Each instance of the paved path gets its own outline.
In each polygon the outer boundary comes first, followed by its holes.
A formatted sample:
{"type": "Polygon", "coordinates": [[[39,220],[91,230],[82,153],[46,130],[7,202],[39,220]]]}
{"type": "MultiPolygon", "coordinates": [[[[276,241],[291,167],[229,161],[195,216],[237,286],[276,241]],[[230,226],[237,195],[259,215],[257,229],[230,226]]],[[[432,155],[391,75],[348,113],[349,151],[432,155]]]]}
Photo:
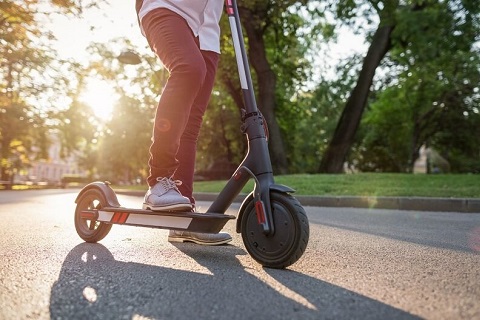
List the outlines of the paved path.
{"type": "MultiPolygon", "coordinates": [[[[115,226],[101,244],[85,244],[76,234],[73,223],[75,190],[18,191],[0,192],[0,319],[386,319],[480,319],[480,215],[458,213],[305,207],[310,220],[311,234],[308,248],[301,260],[286,270],[263,269],[246,253],[240,235],[234,233],[234,220],[225,227],[235,237],[231,245],[219,247],[204,247],[188,244],[171,244],[166,241],[167,230],[115,226]]],[[[124,206],[135,207],[141,203],[140,197],[120,196],[120,201],[124,206]]],[[[235,214],[238,205],[233,205],[230,214],[235,214]]],[[[209,205],[201,201],[200,207],[209,205]]]]}

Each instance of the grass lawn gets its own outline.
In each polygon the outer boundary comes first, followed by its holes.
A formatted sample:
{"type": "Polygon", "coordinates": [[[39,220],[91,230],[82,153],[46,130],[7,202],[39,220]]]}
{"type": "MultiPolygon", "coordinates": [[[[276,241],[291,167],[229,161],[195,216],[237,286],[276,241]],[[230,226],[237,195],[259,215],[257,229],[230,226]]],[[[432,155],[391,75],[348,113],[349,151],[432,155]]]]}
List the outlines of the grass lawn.
{"type": "MultiPolygon", "coordinates": [[[[365,196],[379,196],[386,197],[390,196],[411,197],[441,197],[464,198],[480,198],[480,175],[446,174],[433,175],[419,174],[396,174],[374,173],[362,173],[358,174],[342,174],[326,175],[318,174],[312,175],[306,174],[275,176],[276,183],[287,185],[296,190],[296,195],[365,196]]],[[[194,188],[195,192],[219,192],[225,184],[225,181],[210,181],[208,182],[196,182],[194,188]]],[[[250,192],[254,186],[251,180],[245,188],[243,192],[250,192]]]]}
{"type": "MultiPolygon", "coordinates": [[[[306,174],[275,176],[276,183],[286,185],[296,190],[296,195],[344,196],[413,197],[480,198],[480,174],[440,174],[436,175],[416,174],[358,173],[360,174],[306,174]]],[[[219,193],[227,181],[203,181],[194,183],[194,192],[206,192],[219,193]]],[[[146,185],[128,186],[120,186],[112,185],[113,190],[126,189],[146,191],[146,185]]],[[[243,191],[245,193],[251,192],[253,188],[253,181],[249,181],[243,191]]],[[[36,187],[28,186],[14,186],[14,189],[30,189],[36,187]]]]}

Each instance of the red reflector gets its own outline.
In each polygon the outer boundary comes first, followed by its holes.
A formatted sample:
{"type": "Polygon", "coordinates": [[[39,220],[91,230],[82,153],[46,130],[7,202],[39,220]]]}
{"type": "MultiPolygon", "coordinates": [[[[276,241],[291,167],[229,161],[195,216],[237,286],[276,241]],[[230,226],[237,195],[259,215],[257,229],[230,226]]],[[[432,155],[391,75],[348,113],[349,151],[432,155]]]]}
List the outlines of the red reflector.
{"type": "Polygon", "coordinates": [[[264,224],[266,220],[265,217],[265,215],[263,203],[262,201],[257,201],[255,205],[256,212],[257,218],[259,224],[264,224]]]}
{"type": "Polygon", "coordinates": [[[238,181],[241,177],[242,175],[240,171],[237,171],[234,175],[234,177],[233,175],[234,180],[238,181]]]}
{"type": "Polygon", "coordinates": [[[234,15],[233,5],[231,0],[226,0],[226,10],[228,15],[230,16],[234,15]]]}

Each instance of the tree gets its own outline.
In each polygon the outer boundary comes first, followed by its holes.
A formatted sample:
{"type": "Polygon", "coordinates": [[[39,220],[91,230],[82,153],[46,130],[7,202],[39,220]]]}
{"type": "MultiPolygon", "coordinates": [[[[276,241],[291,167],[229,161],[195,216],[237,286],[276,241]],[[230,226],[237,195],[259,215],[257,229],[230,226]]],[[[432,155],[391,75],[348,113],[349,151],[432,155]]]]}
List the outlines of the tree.
{"type": "MultiPolygon", "coordinates": [[[[412,166],[421,144],[428,139],[419,137],[421,131],[425,134],[433,128],[430,124],[427,131],[421,129],[427,123],[439,123],[433,114],[437,112],[439,108],[434,108],[430,111],[419,111],[428,103],[439,104],[438,98],[433,98],[429,89],[434,83],[439,81],[438,76],[445,78],[446,74],[450,74],[447,65],[454,61],[458,61],[460,67],[464,61],[465,43],[461,44],[458,40],[462,37],[471,46],[475,41],[475,34],[478,35],[478,0],[464,1],[411,1],[404,3],[396,1],[367,1],[377,13],[380,22],[371,43],[356,85],[352,92],[343,112],[326,152],[320,164],[319,172],[335,173],[342,171],[344,162],[353,143],[363,113],[367,104],[367,100],[375,71],[386,54],[393,49],[393,61],[404,61],[404,65],[398,68],[404,71],[406,76],[422,81],[422,76],[427,80],[408,88],[412,91],[407,94],[416,96],[419,100],[415,102],[414,113],[415,125],[408,167],[412,166]],[[414,62],[415,66],[409,66],[410,62],[414,62]],[[420,77],[410,77],[417,73],[420,77]],[[429,81],[433,77],[438,77],[429,81]]],[[[356,11],[360,9],[354,2],[348,1],[338,6],[340,14],[350,20],[356,11]]],[[[463,90],[461,96],[465,97],[463,90]]],[[[474,70],[479,70],[473,65],[474,70]]]]}
{"type": "MultiPolygon", "coordinates": [[[[401,18],[394,36],[396,47],[405,48],[402,55],[397,49],[392,54],[392,60],[408,70],[402,74],[405,79],[405,90],[411,91],[407,104],[413,111],[412,115],[413,131],[410,139],[408,164],[411,171],[421,145],[425,145],[446,151],[442,154],[448,158],[449,153],[442,144],[437,144],[437,136],[458,137],[458,141],[447,143],[457,145],[457,152],[463,153],[459,147],[468,145],[463,142],[471,139],[473,131],[465,132],[465,128],[473,129],[471,122],[477,119],[479,98],[478,93],[478,80],[480,76],[480,66],[478,42],[480,31],[480,0],[469,1],[433,1],[422,10],[401,18]],[[418,22],[412,26],[413,20],[418,22]]],[[[460,167],[451,167],[455,171],[461,171],[460,167]]]]}
{"type": "MultiPolygon", "coordinates": [[[[343,172],[343,168],[346,157],[349,150],[354,141],[355,134],[358,128],[362,115],[367,104],[367,100],[376,70],[383,58],[389,50],[391,46],[391,35],[396,23],[396,11],[399,5],[399,0],[393,0],[391,1],[369,1],[372,7],[379,17],[379,22],[376,30],[373,35],[369,48],[364,60],[357,82],[350,95],[336,127],[335,131],[321,160],[319,168],[319,172],[328,173],[339,173],[343,172]]],[[[346,1],[338,4],[338,16],[350,19],[359,9],[354,1],[346,1]]]]}
{"type": "Polygon", "coordinates": [[[153,119],[152,110],[144,105],[136,99],[122,95],[117,105],[115,105],[112,119],[106,124],[102,139],[99,143],[98,156],[98,168],[102,176],[113,182],[130,182],[138,178],[147,176],[147,162],[149,155],[148,150],[151,140],[151,129],[153,125],[153,119]]]}
{"type": "MultiPolygon", "coordinates": [[[[300,14],[300,8],[308,1],[245,1],[239,4],[239,12],[245,32],[248,53],[253,73],[252,77],[257,89],[258,106],[266,120],[270,131],[269,146],[274,170],[280,174],[288,172],[288,160],[285,144],[284,132],[293,129],[288,127],[294,121],[286,121],[280,124],[281,112],[285,113],[285,118],[294,113],[289,111],[289,101],[296,92],[300,83],[306,80],[307,61],[304,57],[305,53],[308,48],[309,42],[302,42],[303,28],[308,18],[320,14],[315,10],[309,11],[310,16],[305,17],[300,14]]],[[[232,75],[236,74],[236,69],[232,51],[229,47],[228,37],[224,37],[224,44],[219,76],[224,87],[232,96],[233,101],[241,108],[243,108],[241,93],[238,83],[232,75]]],[[[309,36],[314,37],[318,29],[311,27],[309,36]]]]}
{"type": "MultiPolygon", "coordinates": [[[[48,108],[53,104],[54,96],[63,96],[62,81],[63,77],[52,68],[55,54],[48,45],[53,36],[48,32],[41,30],[37,22],[38,16],[49,12],[40,12],[40,4],[39,0],[19,1],[6,0],[0,3],[0,88],[2,94],[0,101],[0,132],[1,180],[6,180],[12,173],[13,164],[23,165],[17,161],[12,162],[12,156],[18,159],[18,152],[22,153],[21,159],[26,164],[31,158],[30,154],[43,157],[48,145],[46,124],[48,124],[48,108]],[[32,149],[33,145],[41,147],[37,153],[32,149]]],[[[83,5],[70,1],[51,0],[52,7],[47,7],[52,13],[55,9],[72,12],[79,12],[83,5]]]]}
{"type": "Polygon", "coordinates": [[[447,3],[439,2],[423,10],[404,14],[399,21],[392,37],[394,45],[386,61],[391,65],[390,72],[393,76],[385,90],[377,95],[362,124],[369,129],[362,144],[360,169],[370,171],[383,171],[412,172],[414,163],[418,156],[421,146],[433,147],[451,162],[450,170],[457,172],[473,172],[479,169],[473,163],[478,162],[478,151],[477,142],[479,111],[478,81],[480,74],[479,48],[475,45],[479,32],[480,24],[473,17],[478,14],[478,6],[468,6],[468,2],[463,3],[451,1],[447,3]]]}
{"type": "Polygon", "coordinates": [[[45,141],[45,132],[43,128],[44,116],[35,109],[27,100],[30,96],[35,96],[43,88],[30,85],[35,82],[35,76],[42,74],[51,58],[45,49],[32,44],[32,37],[39,37],[40,33],[36,28],[33,12],[30,9],[29,3],[21,5],[10,1],[0,3],[0,43],[0,61],[1,65],[0,82],[0,88],[2,92],[2,98],[0,98],[0,139],[1,161],[1,180],[12,178],[12,169],[17,165],[22,165],[22,163],[11,159],[23,159],[26,163],[26,154],[32,146],[36,137],[45,141]],[[17,154],[21,151],[22,155],[17,154]]]}

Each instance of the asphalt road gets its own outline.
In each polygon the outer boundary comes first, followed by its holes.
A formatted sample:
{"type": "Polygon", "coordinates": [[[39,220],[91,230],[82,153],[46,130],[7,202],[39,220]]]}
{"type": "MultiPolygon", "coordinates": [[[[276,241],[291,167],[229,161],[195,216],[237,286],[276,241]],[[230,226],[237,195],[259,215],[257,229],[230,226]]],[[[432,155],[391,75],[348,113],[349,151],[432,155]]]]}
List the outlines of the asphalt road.
{"type": "MultiPolygon", "coordinates": [[[[310,222],[310,242],[304,257],[286,270],[274,270],[261,268],[246,252],[239,234],[234,233],[234,221],[229,222],[225,229],[233,234],[234,240],[230,246],[206,247],[190,244],[171,244],[166,241],[167,230],[115,226],[101,244],[86,244],[77,236],[73,224],[76,190],[44,190],[40,191],[0,191],[0,319],[387,319],[480,319],[480,214],[306,207],[310,222]]],[[[129,196],[118,196],[122,206],[140,207],[142,198],[129,196]]],[[[228,214],[237,214],[234,204],[228,214]]],[[[202,202],[200,206],[206,207],[208,203],[202,202]]]]}

